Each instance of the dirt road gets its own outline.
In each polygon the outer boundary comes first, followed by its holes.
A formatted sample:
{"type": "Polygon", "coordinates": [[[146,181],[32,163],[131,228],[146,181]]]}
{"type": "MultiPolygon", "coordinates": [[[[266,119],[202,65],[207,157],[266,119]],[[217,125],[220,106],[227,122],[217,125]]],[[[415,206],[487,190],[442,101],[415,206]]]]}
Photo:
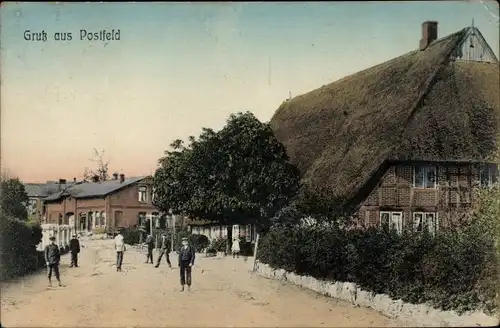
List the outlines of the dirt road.
{"type": "Polygon", "coordinates": [[[198,255],[193,271],[193,287],[191,292],[180,292],[179,275],[176,259],[172,258],[174,267],[171,271],[164,262],[157,270],[150,264],[144,264],[145,256],[135,249],[128,249],[124,257],[123,272],[116,272],[115,259],[111,240],[88,241],[80,256],[80,268],[68,268],[69,256],[63,256],[61,267],[63,287],[48,288],[45,275],[41,273],[23,279],[2,284],[1,305],[1,324],[6,327],[57,327],[105,327],[220,326],[232,327],[269,326],[364,326],[395,326],[399,324],[369,309],[357,308],[349,304],[324,297],[292,285],[262,278],[249,272],[249,264],[240,259],[226,258],[222,259],[208,258],[198,255]]]}

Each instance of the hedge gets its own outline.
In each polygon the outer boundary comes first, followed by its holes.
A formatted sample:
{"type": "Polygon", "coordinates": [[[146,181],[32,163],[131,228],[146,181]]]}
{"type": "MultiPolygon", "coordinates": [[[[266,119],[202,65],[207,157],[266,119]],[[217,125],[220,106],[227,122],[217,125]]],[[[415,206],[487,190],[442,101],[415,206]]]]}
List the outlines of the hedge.
{"type": "MultiPolygon", "coordinates": [[[[188,238],[190,244],[195,248],[196,252],[198,252],[205,248],[209,246],[209,241],[207,237],[203,235],[192,234],[185,229],[178,231],[175,235],[174,246],[174,250],[180,250],[182,238],[188,238]]],[[[130,228],[123,228],[120,233],[123,235],[125,244],[134,245],[139,244],[140,240],[141,231],[136,227],[130,228]]],[[[153,233],[156,235],[166,234],[168,239],[171,240],[171,233],[164,229],[158,229],[154,228],[153,233]]],[[[143,237],[145,235],[143,232],[143,237]]],[[[145,238],[142,239],[145,241],[145,238]]]]}
{"type": "Polygon", "coordinates": [[[13,277],[18,277],[36,270],[37,269],[45,266],[45,262],[43,253],[36,250],[37,245],[41,242],[42,236],[42,231],[39,225],[18,220],[4,214],[0,214],[0,238],[1,242],[0,249],[0,259],[1,263],[0,270],[0,279],[2,280],[13,277]]]}
{"type": "Polygon", "coordinates": [[[445,310],[453,309],[460,313],[470,310],[483,309],[489,314],[498,308],[496,293],[498,286],[499,263],[495,253],[494,239],[485,235],[472,225],[459,230],[440,232],[436,235],[408,233],[402,235],[377,229],[359,230],[342,230],[337,228],[299,227],[275,227],[264,236],[259,246],[258,259],[276,269],[283,269],[303,275],[309,275],[323,280],[353,282],[365,290],[389,295],[392,299],[398,299],[415,304],[427,302],[437,308],[445,310]]]}

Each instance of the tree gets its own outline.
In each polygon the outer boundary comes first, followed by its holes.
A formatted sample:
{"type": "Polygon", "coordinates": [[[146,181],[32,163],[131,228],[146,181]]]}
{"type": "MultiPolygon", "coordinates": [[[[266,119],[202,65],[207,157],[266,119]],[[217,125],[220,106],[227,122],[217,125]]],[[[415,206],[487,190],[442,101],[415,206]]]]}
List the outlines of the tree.
{"type": "Polygon", "coordinates": [[[275,137],[269,124],[260,122],[253,114],[248,112],[231,115],[223,129],[217,132],[204,128],[198,139],[190,137],[188,146],[178,139],[171,144],[172,151],[166,151],[166,156],[159,160],[160,165],[154,176],[155,198],[155,205],[163,211],[172,210],[174,214],[181,213],[190,217],[202,219],[228,226],[228,245],[232,240],[232,224],[255,224],[261,229],[268,227],[271,218],[294,197],[299,187],[299,172],[295,166],[290,163],[284,147],[275,137]]]}
{"type": "Polygon", "coordinates": [[[83,175],[84,180],[91,180],[96,179],[100,181],[107,181],[110,177],[108,171],[108,166],[109,162],[104,160],[104,149],[100,152],[94,147],[94,156],[91,158],[89,160],[97,164],[97,169],[92,170],[86,167],[83,175]]]}
{"type": "Polygon", "coordinates": [[[29,199],[24,186],[22,182],[17,178],[11,178],[6,173],[2,173],[1,181],[0,194],[0,203],[3,214],[9,215],[16,218],[20,220],[26,221],[28,219],[27,206],[29,199]]]}

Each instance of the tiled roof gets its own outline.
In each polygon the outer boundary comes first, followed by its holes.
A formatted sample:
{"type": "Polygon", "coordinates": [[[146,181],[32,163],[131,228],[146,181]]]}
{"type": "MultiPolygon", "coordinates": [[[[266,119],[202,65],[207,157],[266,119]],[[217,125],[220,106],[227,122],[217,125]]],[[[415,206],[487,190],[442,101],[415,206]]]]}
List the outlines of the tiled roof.
{"type": "MultiPolygon", "coordinates": [[[[24,183],[25,189],[29,197],[46,197],[55,193],[59,191],[59,184],[56,182],[49,182],[45,183],[24,183]]],[[[75,184],[72,182],[68,184],[65,185],[68,186],[75,184]]]]}
{"type": "Polygon", "coordinates": [[[53,194],[43,200],[47,201],[56,200],[65,195],[69,195],[75,198],[86,198],[104,196],[111,193],[140,181],[146,178],[145,176],[141,177],[135,177],[126,179],[122,184],[119,180],[111,180],[103,182],[95,183],[87,182],[75,185],[70,186],[64,190],[60,192],[53,194]]]}

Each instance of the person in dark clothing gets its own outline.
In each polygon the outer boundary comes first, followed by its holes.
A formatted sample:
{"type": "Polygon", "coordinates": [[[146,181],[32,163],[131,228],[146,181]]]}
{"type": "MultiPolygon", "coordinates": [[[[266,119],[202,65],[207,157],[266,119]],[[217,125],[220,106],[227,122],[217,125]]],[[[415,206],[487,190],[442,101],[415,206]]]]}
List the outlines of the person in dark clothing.
{"type": "Polygon", "coordinates": [[[51,280],[52,274],[53,271],[56,278],[60,287],[61,285],[59,269],[60,257],[60,252],[59,248],[55,243],[55,237],[51,236],[50,238],[50,244],[45,247],[45,259],[47,267],[48,273],[49,287],[53,286],[51,280]]]}
{"type": "Polygon", "coordinates": [[[172,266],[169,258],[169,254],[171,250],[170,246],[170,242],[167,238],[166,234],[162,234],[160,244],[160,251],[159,255],[155,268],[158,268],[162,259],[163,255],[165,255],[167,263],[170,269],[172,266]]]}
{"type": "Polygon", "coordinates": [[[145,263],[149,263],[149,260],[151,260],[151,264],[153,264],[153,253],[154,243],[152,235],[148,235],[148,236],[145,242],[147,246],[147,259],[145,263]]]}
{"type": "Polygon", "coordinates": [[[70,246],[71,262],[70,267],[78,267],[78,255],[80,251],[80,244],[78,238],[77,240],[77,235],[73,235],[73,237],[70,241],[69,248],[70,246]]]}
{"type": "Polygon", "coordinates": [[[188,244],[187,238],[182,238],[182,246],[179,252],[179,256],[178,263],[180,270],[180,275],[181,291],[184,291],[184,285],[187,284],[189,291],[191,289],[192,277],[192,266],[194,265],[195,257],[195,251],[193,247],[188,244]]]}

